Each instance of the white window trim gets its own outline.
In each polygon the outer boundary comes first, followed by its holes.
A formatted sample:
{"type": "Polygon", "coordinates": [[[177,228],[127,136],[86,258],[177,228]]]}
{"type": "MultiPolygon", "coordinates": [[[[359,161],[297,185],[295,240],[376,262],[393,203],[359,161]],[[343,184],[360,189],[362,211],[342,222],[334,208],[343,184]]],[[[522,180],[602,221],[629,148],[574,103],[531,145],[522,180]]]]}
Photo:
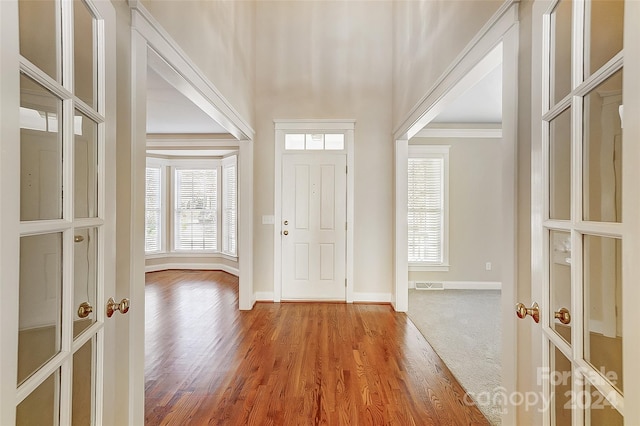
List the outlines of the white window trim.
{"type": "Polygon", "coordinates": [[[170,253],[208,254],[220,253],[221,233],[221,171],[220,160],[202,160],[182,159],[170,160],[171,180],[171,205],[170,214],[171,226],[168,234],[171,234],[171,238],[170,253]],[[177,228],[176,217],[176,195],[177,191],[175,178],[177,170],[190,170],[193,169],[199,169],[216,170],[216,180],[217,190],[216,199],[216,250],[192,250],[178,249],[176,246],[177,237],[176,232],[177,228]]]}
{"type": "Polygon", "coordinates": [[[237,155],[233,154],[226,157],[221,160],[221,169],[220,178],[221,186],[220,191],[221,215],[221,220],[220,227],[221,231],[220,246],[220,253],[230,258],[237,259],[238,243],[238,202],[239,184],[238,186],[239,177],[237,155]],[[224,243],[223,245],[224,231],[223,227],[224,221],[225,195],[224,171],[227,167],[235,167],[236,181],[235,206],[236,218],[234,238],[235,244],[235,252],[228,251],[224,251],[224,243]]]}
{"type": "MultiPolygon", "coordinates": [[[[145,259],[180,257],[191,257],[206,256],[214,258],[221,258],[238,262],[238,253],[234,254],[222,252],[222,174],[224,165],[232,161],[236,166],[236,178],[237,214],[239,215],[240,182],[238,154],[234,153],[222,158],[211,158],[203,159],[147,156],[146,167],[161,167],[161,224],[162,228],[161,243],[161,251],[145,252],[145,259]],[[217,244],[220,250],[201,250],[195,251],[175,249],[175,169],[192,169],[194,168],[217,169],[219,194],[217,205],[217,219],[218,223],[217,230],[219,237],[217,244]]],[[[236,230],[236,252],[239,248],[238,235],[239,217],[237,217],[236,230]]]]}
{"type": "MultiPolygon", "coordinates": [[[[146,168],[160,168],[160,180],[159,184],[160,190],[160,222],[159,226],[160,232],[160,242],[159,249],[155,251],[145,251],[145,256],[161,254],[166,252],[168,235],[167,234],[167,222],[166,218],[168,191],[166,171],[166,163],[163,161],[149,156],[146,161],[146,168]]],[[[145,207],[145,213],[146,211],[146,205],[145,207]]]]}
{"type": "Polygon", "coordinates": [[[409,262],[408,266],[410,272],[426,271],[441,272],[449,271],[450,266],[449,261],[449,159],[450,145],[408,145],[408,158],[441,158],[444,160],[443,201],[443,223],[442,262],[435,263],[427,262],[409,262]]]}

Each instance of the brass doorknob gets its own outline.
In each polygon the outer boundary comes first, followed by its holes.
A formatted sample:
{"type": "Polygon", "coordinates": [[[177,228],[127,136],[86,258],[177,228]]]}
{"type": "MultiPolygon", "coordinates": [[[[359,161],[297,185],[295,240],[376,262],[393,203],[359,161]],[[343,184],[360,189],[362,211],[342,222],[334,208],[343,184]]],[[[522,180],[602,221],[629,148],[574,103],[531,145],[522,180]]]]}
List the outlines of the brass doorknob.
{"type": "Polygon", "coordinates": [[[285,236],[289,234],[288,230],[284,230],[286,231],[283,231],[283,233],[285,236]]]}
{"type": "Polygon", "coordinates": [[[89,314],[93,312],[93,307],[87,302],[82,302],[78,308],[77,314],[79,318],[86,318],[89,314]]]}
{"type": "Polygon", "coordinates": [[[120,311],[121,314],[125,314],[129,311],[130,302],[128,298],[123,298],[120,303],[116,303],[113,298],[109,298],[107,304],[107,308],[106,312],[109,319],[113,315],[115,311],[120,311]]]}
{"type": "Polygon", "coordinates": [[[554,313],[554,318],[559,320],[561,323],[566,325],[570,323],[571,319],[571,317],[570,313],[568,309],[563,307],[559,311],[555,312],[554,313]]]}
{"type": "Polygon", "coordinates": [[[537,323],[539,323],[539,308],[538,304],[534,302],[531,308],[527,308],[524,304],[520,303],[516,304],[515,308],[518,318],[522,319],[526,317],[527,315],[531,316],[533,320],[537,323]]]}

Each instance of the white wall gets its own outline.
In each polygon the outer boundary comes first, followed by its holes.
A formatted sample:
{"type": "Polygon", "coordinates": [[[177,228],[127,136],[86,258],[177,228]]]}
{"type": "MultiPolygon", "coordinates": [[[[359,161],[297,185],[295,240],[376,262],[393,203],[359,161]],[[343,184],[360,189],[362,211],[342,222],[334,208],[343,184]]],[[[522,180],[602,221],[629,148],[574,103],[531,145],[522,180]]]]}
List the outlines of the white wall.
{"type": "Polygon", "coordinates": [[[254,21],[255,1],[219,1],[201,0],[179,1],[141,0],[144,6],[180,46],[190,58],[216,87],[222,95],[250,126],[254,122],[253,88],[254,80],[254,21]]]}
{"type": "Polygon", "coordinates": [[[497,139],[463,138],[413,138],[410,144],[450,145],[449,168],[449,272],[409,272],[409,281],[497,282],[501,282],[501,235],[502,165],[501,141],[497,139]],[[491,271],[485,269],[486,262],[492,262],[491,271]]]}
{"type": "Polygon", "coordinates": [[[255,213],[255,277],[254,289],[258,292],[273,292],[273,226],[261,224],[260,216],[274,213],[274,119],[297,119],[340,118],[355,119],[355,215],[354,232],[355,236],[354,289],[356,293],[390,293],[392,280],[392,214],[393,155],[391,138],[392,11],[392,2],[346,1],[342,2],[296,2],[262,1],[256,7],[256,120],[254,199],[255,213]]]}

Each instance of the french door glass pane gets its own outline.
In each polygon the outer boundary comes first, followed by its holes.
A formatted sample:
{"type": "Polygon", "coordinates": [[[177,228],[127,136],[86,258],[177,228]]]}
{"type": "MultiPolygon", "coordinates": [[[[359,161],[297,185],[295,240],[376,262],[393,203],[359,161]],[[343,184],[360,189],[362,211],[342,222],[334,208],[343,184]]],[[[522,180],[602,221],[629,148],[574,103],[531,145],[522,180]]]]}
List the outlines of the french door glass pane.
{"type": "Polygon", "coordinates": [[[90,425],[93,423],[94,409],[93,405],[95,388],[94,381],[94,339],[90,339],[79,349],[73,354],[73,376],[72,399],[72,426],[79,426],[90,425]]]}
{"type": "Polygon", "coordinates": [[[583,205],[583,216],[586,221],[621,222],[622,190],[622,131],[619,108],[622,103],[622,69],[610,77],[584,97],[584,137],[583,148],[584,154],[583,205]]]}
{"type": "Polygon", "coordinates": [[[555,231],[550,231],[550,263],[549,267],[550,279],[550,326],[565,340],[571,344],[571,323],[567,324],[563,324],[558,320],[554,318],[554,313],[559,312],[561,308],[571,309],[571,234],[567,232],[555,231]]]}
{"type": "Polygon", "coordinates": [[[50,426],[58,425],[60,412],[59,408],[60,386],[60,370],[58,369],[42,383],[26,398],[17,406],[16,415],[16,425],[19,426],[25,425],[50,426]]]}
{"type": "Polygon", "coordinates": [[[75,188],[74,213],[76,218],[80,218],[97,217],[97,212],[98,208],[97,204],[98,192],[97,186],[98,164],[97,158],[98,154],[98,124],[85,115],[76,110],[74,118],[74,132],[75,136],[74,140],[75,160],[75,188]]]}
{"type": "Polygon", "coordinates": [[[75,83],[75,94],[82,100],[90,106],[96,108],[97,103],[96,88],[97,77],[96,66],[94,59],[94,43],[95,39],[94,32],[94,18],[91,12],[83,1],[79,0],[74,0],[74,61],[75,83]]]}
{"type": "Polygon", "coordinates": [[[589,383],[587,383],[586,386],[585,399],[586,397],[585,405],[588,409],[587,416],[585,423],[587,425],[598,426],[602,425],[611,426],[623,426],[624,422],[623,416],[617,411],[605,397],[605,396],[589,383]]]}
{"type": "Polygon", "coordinates": [[[551,408],[554,420],[556,426],[571,426],[572,422],[573,407],[575,403],[573,396],[572,383],[573,380],[571,362],[563,354],[559,349],[551,345],[550,363],[551,367],[550,381],[551,387],[551,393],[554,403],[551,408]]]}
{"type": "Polygon", "coordinates": [[[57,20],[57,2],[50,1],[19,0],[19,24],[20,54],[30,61],[56,81],[60,82],[58,65],[60,52],[59,24],[57,20]]]}
{"type": "Polygon", "coordinates": [[[62,292],[62,233],[47,234],[21,237],[20,244],[19,316],[18,359],[18,372],[17,383],[21,383],[59,352],[61,347],[61,314],[62,292]]]}
{"type": "Polygon", "coordinates": [[[554,9],[551,15],[551,70],[550,93],[551,107],[557,103],[570,93],[571,89],[571,59],[572,48],[571,44],[572,22],[572,0],[561,0],[554,9]]]}
{"type": "Polygon", "coordinates": [[[568,108],[552,120],[549,124],[549,209],[549,219],[569,220],[571,212],[571,120],[571,108],[568,108]]]}
{"type": "Polygon", "coordinates": [[[621,391],[623,390],[622,361],[622,348],[623,344],[622,331],[622,277],[621,273],[622,245],[620,239],[609,238],[597,236],[585,235],[583,239],[584,263],[585,313],[584,357],[597,370],[610,380],[612,384],[621,391]]]}
{"type": "Polygon", "coordinates": [[[89,228],[87,229],[75,229],[74,234],[74,312],[75,310],[73,333],[75,338],[96,321],[96,316],[95,307],[97,306],[96,301],[97,273],[97,228],[89,228]],[[86,316],[82,315],[78,308],[85,302],[94,310],[86,316]]]}
{"type": "Polygon", "coordinates": [[[585,2],[585,6],[590,13],[587,14],[587,21],[585,27],[585,57],[584,78],[588,77],[599,69],[623,48],[624,10],[624,0],[598,0],[596,1],[585,2]]]}
{"type": "Polygon", "coordinates": [[[62,218],[62,142],[60,128],[62,113],[62,101],[46,89],[22,73],[20,79],[20,120],[21,172],[20,217],[22,221],[53,219],[62,218]]]}

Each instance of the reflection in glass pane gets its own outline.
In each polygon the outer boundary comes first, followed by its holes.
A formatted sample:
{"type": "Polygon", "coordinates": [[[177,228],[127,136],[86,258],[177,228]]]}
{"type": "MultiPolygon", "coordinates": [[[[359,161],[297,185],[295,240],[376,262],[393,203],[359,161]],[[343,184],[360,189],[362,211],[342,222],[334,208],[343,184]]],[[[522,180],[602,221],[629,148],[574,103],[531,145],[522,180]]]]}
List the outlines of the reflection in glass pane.
{"type": "Polygon", "coordinates": [[[94,341],[92,338],[73,354],[73,376],[72,399],[72,425],[77,426],[92,425],[94,403],[93,405],[95,388],[94,384],[93,351],[94,341]]]}
{"type": "Polygon", "coordinates": [[[550,231],[550,263],[549,267],[550,275],[550,296],[551,308],[549,313],[550,317],[550,326],[565,340],[571,344],[571,323],[567,324],[562,324],[559,320],[554,318],[554,313],[559,312],[561,308],[571,309],[571,234],[567,232],[555,231],[550,231]]]}
{"type": "Polygon", "coordinates": [[[624,10],[624,0],[597,0],[599,1],[585,2],[588,20],[585,27],[586,40],[585,45],[585,52],[584,77],[587,78],[599,69],[623,48],[624,10]]]}
{"type": "Polygon", "coordinates": [[[571,211],[570,203],[571,199],[571,110],[570,107],[550,122],[549,127],[550,132],[549,137],[549,214],[551,219],[569,220],[571,211]]]}
{"type": "Polygon", "coordinates": [[[56,81],[60,82],[58,71],[59,39],[57,36],[57,19],[56,6],[57,2],[48,1],[19,0],[19,24],[20,54],[30,61],[56,81]]]}
{"type": "Polygon", "coordinates": [[[586,383],[586,396],[585,407],[589,409],[586,413],[585,424],[596,426],[602,425],[611,426],[623,426],[624,422],[623,417],[612,405],[605,397],[605,396],[589,383],[586,383]]]}
{"type": "Polygon", "coordinates": [[[583,205],[583,215],[585,220],[607,222],[621,222],[622,192],[622,131],[619,108],[622,103],[622,69],[614,74],[584,97],[584,132],[583,150],[584,154],[583,205]]]}
{"type": "Polygon", "coordinates": [[[79,0],[74,0],[74,61],[75,83],[75,94],[86,103],[90,106],[96,108],[96,88],[97,76],[94,57],[94,18],[83,1],[79,0]]]}
{"type": "Polygon", "coordinates": [[[309,150],[323,150],[324,148],[324,135],[322,134],[306,134],[306,149],[309,150]]]}
{"type": "Polygon", "coordinates": [[[305,134],[285,134],[285,150],[305,150],[305,134]]]}
{"type": "Polygon", "coordinates": [[[21,168],[20,183],[21,193],[20,200],[21,220],[26,221],[33,220],[56,219],[62,218],[62,139],[59,130],[62,114],[62,103],[60,99],[31,79],[21,73],[20,80],[20,126],[21,168]]]}
{"type": "Polygon", "coordinates": [[[76,110],[74,120],[75,179],[75,188],[74,213],[76,218],[97,217],[97,211],[98,175],[97,166],[98,162],[97,158],[98,142],[97,138],[98,128],[98,124],[80,112],[76,110]]]}
{"type": "Polygon", "coordinates": [[[325,134],[325,150],[344,150],[344,134],[325,134]]]}
{"type": "Polygon", "coordinates": [[[60,370],[57,370],[42,383],[27,397],[17,406],[16,413],[16,426],[26,425],[51,426],[59,424],[59,405],[60,381],[60,370]]]}
{"type": "Polygon", "coordinates": [[[572,407],[576,400],[572,400],[572,368],[570,362],[559,349],[551,345],[550,361],[551,367],[550,381],[551,383],[551,392],[553,400],[552,411],[553,416],[552,423],[558,426],[571,426],[572,422],[572,407]]]}
{"type": "Polygon", "coordinates": [[[561,0],[554,9],[551,15],[551,52],[550,93],[551,107],[557,103],[570,93],[571,89],[571,73],[572,69],[571,65],[572,49],[571,44],[572,22],[572,0],[561,0]]]}
{"type": "Polygon", "coordinates": [[[61,350],[61,342],[62,256],[62,233],[57,233],[21,237],[20,244],[19,316],[18,359],[18,372],[17,383],[21,383],[61,350]]]}
{"type": "Polygon", "coordinates": [[[621,239],[584,235],[584,260],[585,325],[584,346],[584,358],[606,377],[610,380],[613,385],[621,391],[623,390],[622,362],[622,308],[622,277],[621,272],[622,246],[621,239]]]}
{"type": "Polygon", "coordinates": [[[76,229],[74,237],[74,310],[75,314],[74,319],[74,339],[97,320],[95,311],[96,303],[97,263],[97,228],[89,228],[87,229],[76,229]],[[83,318],[78,310],[82,303],[88,303],[94,310],[83,318]]]}

